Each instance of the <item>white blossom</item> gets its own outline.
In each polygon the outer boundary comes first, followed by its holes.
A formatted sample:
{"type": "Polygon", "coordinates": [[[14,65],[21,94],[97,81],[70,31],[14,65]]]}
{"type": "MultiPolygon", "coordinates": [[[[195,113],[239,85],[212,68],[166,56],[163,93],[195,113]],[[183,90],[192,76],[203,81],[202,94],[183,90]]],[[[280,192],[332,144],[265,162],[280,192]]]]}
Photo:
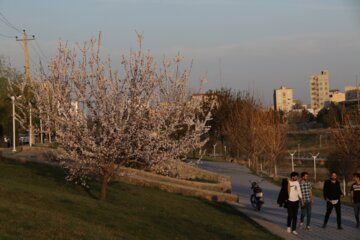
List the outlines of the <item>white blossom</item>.
{"type": "Polygon", "coordinates": [[[157,66],[151,53],[144,53],[141,48],[142,34],[137,33],[140,47],[137,51],[131,50],[129,56],[123,56],[121,63],[122,68],[120,73],[113,72],[111,60],[101,61],[100,52],[100,43],[96,38],[89,41],[72,49],[62,43],[59,44],[58,53],[52,60],[47,73],[38,74],[33,89],[38,108],[42,112],[38,116],[50,125],[52,123],[62,150],[59,157],[63,166],[69,171],[67,179],[80,181],[83,185],[87,177],[100,176],[103,183],[100,198],[105,200],[107,184],[114,174],[118,173],[120,165],[141,168],[148,168],[169,161],[179,160],[191,150],[202,147],[207,140],[203,135],[209,130],[205,123],[210,119],[210,112],[201,112],[201,102],[191,101],[188,92],[189,69],[181,71],[181,58],[178,54],[172,64],[165,57],[161,67],[157,66]]]}

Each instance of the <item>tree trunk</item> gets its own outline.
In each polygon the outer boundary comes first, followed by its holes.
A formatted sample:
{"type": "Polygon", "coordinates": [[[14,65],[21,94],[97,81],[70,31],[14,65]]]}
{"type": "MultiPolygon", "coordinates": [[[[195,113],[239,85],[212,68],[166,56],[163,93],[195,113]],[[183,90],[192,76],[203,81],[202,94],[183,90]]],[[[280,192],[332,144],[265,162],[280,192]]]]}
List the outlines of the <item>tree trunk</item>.
{"type": "Polygon", "coordinates": [[[255,164],[256,174],[259,174],[259,168],[258,157],[255,157],[255,164]]]}
{"type": "Polygon", "coordinates": [[[344,175],[343,182],[343,192],[344,196],[347,196],[346,190],[347,188],[347,182],[345,177],[344,175]]]}
{"type": "Polygon", "coordinates": [[[107,194],[108,180],[108,175],[109,174],[105,173],[102,180],[102,183],[100,195],[100,199],[101,201],[105,201],[106,199],[107,194]]]}

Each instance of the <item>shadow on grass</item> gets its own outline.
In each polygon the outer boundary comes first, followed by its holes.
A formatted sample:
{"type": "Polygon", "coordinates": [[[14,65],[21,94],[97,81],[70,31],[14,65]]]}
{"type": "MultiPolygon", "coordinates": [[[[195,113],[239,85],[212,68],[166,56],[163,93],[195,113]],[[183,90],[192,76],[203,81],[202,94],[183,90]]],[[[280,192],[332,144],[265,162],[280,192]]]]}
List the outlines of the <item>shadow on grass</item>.
{"type": "Polygon", "coordinates": [[[206,204],[225,214],[230,215],[237,216],[242,218],[250,224],[254,226],[256,228],[260,230],[268,233],[271,234],[271,232],[267,229],[259,224],[255,221],[253,220],[245,214],[240,211],[233,206],[229,205],[230,204],[224,203],[212,202],[204,200],[200,200],[202,201],[206,204]]]}
{"type": "Polygon", "coordinates": [[[79,192],[79,189],[81,189],[90,197],[97,200],[99,199],[98,195],[95,192],[99,189],[99,185],[96,181],[91,179],[89,182],[90,186],[94,186],[94,188],[90,188],[89,186],[84,186],[77,184],[73,181],[67,181],[66,179],[67,173],[65,169],[60,166],[56,166],[50,165],[44,163],[30,162],[25,162],[25,163],[12,160],[1,157],[0,162],[9,165],[25,168],[29,170],[35,175],[46,178],[52,180],[56,184],[62,186],[70,187],[74,191],[79,192]]]}

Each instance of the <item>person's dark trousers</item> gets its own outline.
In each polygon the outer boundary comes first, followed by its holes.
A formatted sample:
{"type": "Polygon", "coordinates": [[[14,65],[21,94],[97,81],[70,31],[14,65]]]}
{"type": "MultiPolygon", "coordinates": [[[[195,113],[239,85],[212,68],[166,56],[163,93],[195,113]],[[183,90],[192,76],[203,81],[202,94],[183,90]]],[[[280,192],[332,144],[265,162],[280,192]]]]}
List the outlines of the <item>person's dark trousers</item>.
{"type": "Polygon", "coordinates": [[[324,221],[324,225],[325,227],[327,223],[330,215],[332,211],[333,207],[335,207],[337,218],[337,223],[338,227],[341,227],[341,206],[340,199],[337,204],[333,205],[331,202],[327,201],[327,207],[324,221]]]}
{"type": "Polygon", "coordinates": [[[310,226],[311,215],[312,203],[310,202],[304,202],[305,206],[302,208],[301,209],[301,215],[300,222],[304,222],[305,215],[307,218],[306,226],[310,226]]]}
{"type": "Polygon", "coordinates": [[[299,201],[295,201],[295,202],[288,201],[287,204],[288,215],[287,220],[287,227],[291,227],[292,231],[294,231],[296,230],[297,220],[299,205],[299,201]]]}
{"type": "Polygon", "coordinates": [[[360,208],[360,202],[358,203],[354,203],[354,211],[355,215],[356,223],[359,224],[359,220],[360,208]]]}

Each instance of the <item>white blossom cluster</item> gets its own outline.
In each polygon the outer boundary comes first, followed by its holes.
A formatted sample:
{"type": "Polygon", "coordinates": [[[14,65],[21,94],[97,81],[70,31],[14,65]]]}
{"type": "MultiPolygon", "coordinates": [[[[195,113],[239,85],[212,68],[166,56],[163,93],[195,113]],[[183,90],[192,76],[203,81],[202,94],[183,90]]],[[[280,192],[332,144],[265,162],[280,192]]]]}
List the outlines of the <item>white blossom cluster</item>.
{"type": "Polygon", "coordinates": [[[60,158],[62,163],[68,170],[69,174],[68,178],[85,180],[89,176],[97,176],[102,178],[103,184],[107,184],[118,170],[120,166],[129,166],[141,168],[147,168],[166,161],[179,159],[192,150],[201,148],[207,140],[203,135],[209,130],[205,123],[210,119],[210,111],[204,113],[201,109],[201,102],[191,101],[188,89],[189,69],[181,71],[181,63],[182,59],[180,55],[171,60],[164,58],[161,67],[157,66],[151,53],[143,51],[141,47],[142,36],[138,34],[139,44],[139,49],[122,58],[120,72],[113,71],[111,60],[102,61],[100,56],[100,39],[92,39],[82,45],[78,44],[75,48],[70,48],[65,44],[61,43],[58,48],[58,53],[52,60],[47,73],[40,71],[33,83],[33,90],[40,119],[52,125],[62,150],[60,158]]]}

